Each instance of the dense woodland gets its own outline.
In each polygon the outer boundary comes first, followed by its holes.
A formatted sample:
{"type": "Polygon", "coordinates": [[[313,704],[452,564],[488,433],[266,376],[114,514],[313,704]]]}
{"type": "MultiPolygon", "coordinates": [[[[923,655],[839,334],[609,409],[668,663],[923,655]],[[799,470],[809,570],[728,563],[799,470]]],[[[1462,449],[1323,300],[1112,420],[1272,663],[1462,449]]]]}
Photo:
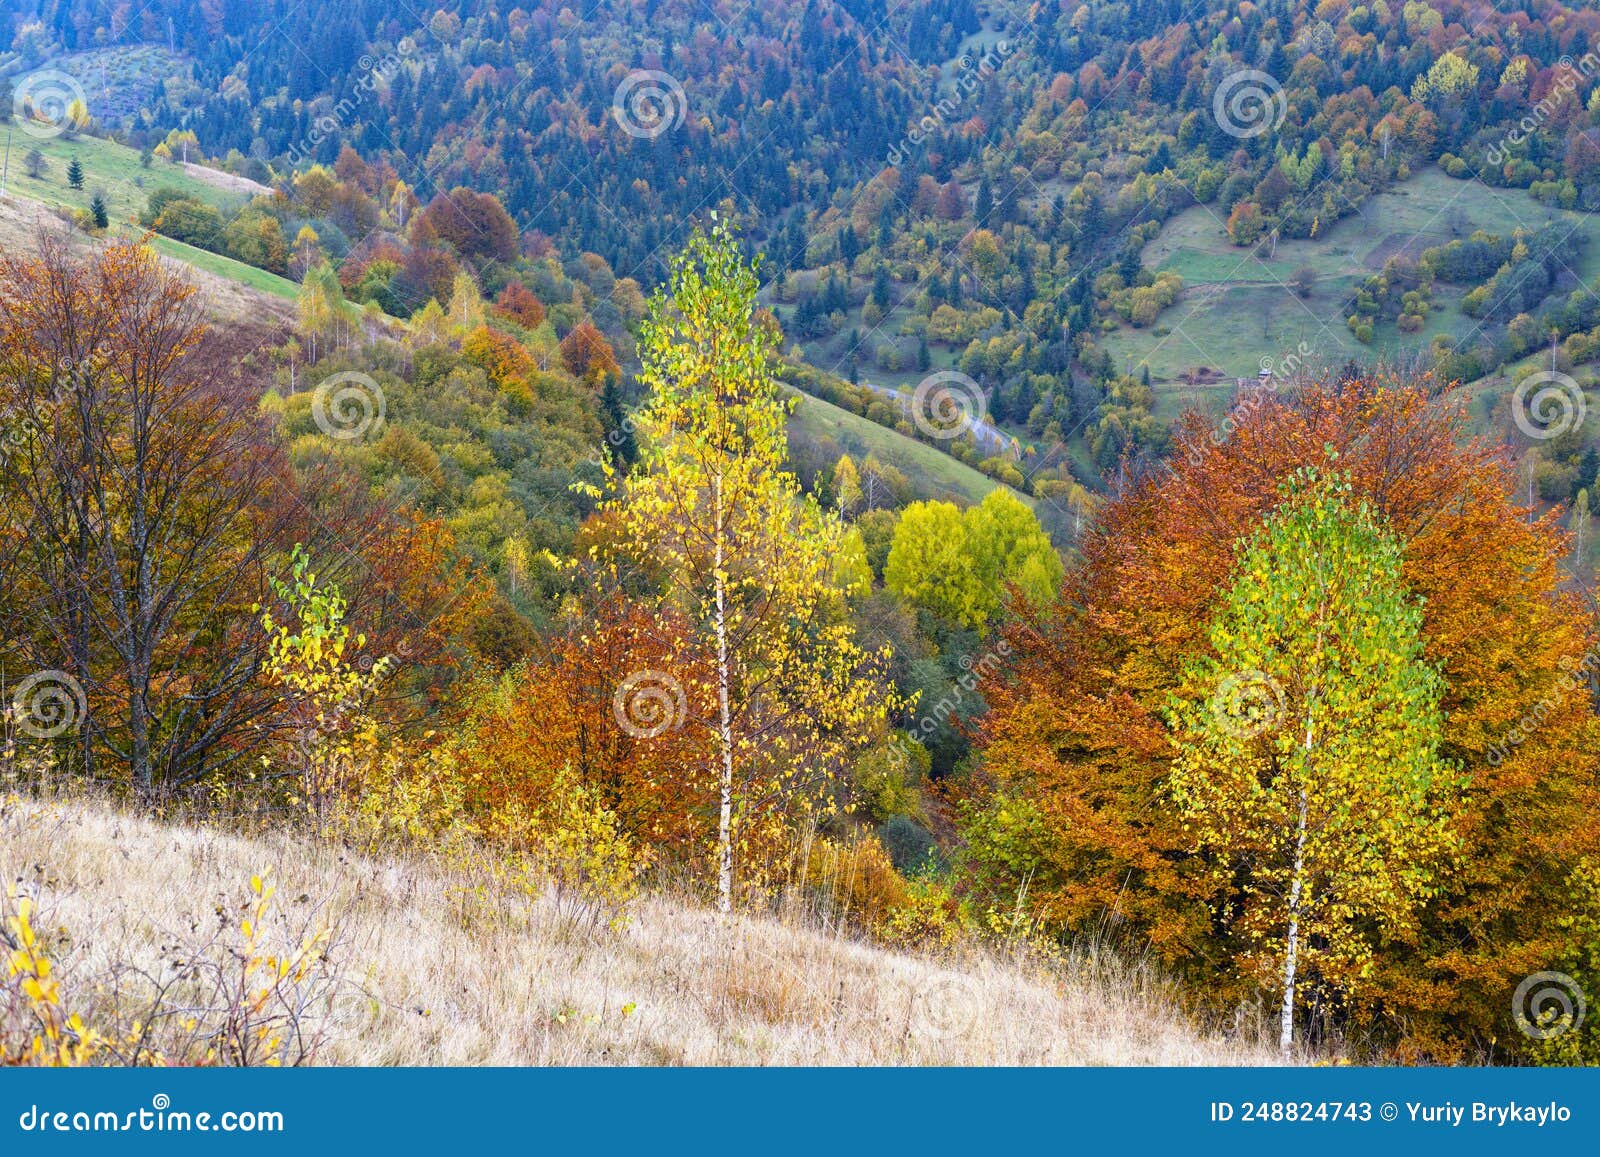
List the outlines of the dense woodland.
{"type": "Polygon", "coordinates": [[[1519,462],[1502,439],[1475,436],[1460,387],[1534,350],[1571,372],[1600,352],[1600,299],[1571,274],[1575,242],[1558,231],[1481,232],[1394,258],[1357,290],[1339,322],[1363,342],[1380,322],[1420,330],[1437,286],[1456,286],[1479,329],[1404,371],[1351,363],[1239,393],[1225,418],[1158,419],[1150,378],[1119,373],[1100,338],[1155,323],[1183,285],[1140,265],[1142,248],[1177,211],[1208,204],[1243,251],[1310,236],[1427,165],[1573,209],[1600,205],[1600,69],[1583,66],[1600,14],[1553,4],[915,4],[606,4],[582,22],[566,9],[467,2],[424,14],[381,0],[345,6],[155,2],[147,6],[39,3],[11,17],[7,62],[30,66],[152,44],[182,66],[123,103],[72,112],[68,133],[110,135],[142,153],[137,219],[78,213],[75,231],[0,257],[0,614],[9,786],[75,785],[241,827],[293,823],[358,849],[486,847],[503,870],[617,913],[642,886],[681,885],[723,910],[766,911],[798,892],[827,905],[841,929],[918,952],[989,940],[1044,953],[1091,938],[1170,970],[1208,1016],[1265,1008],[1285,1046],[1336,1040],[1374,1059],[1595,1064],[1600,1030],[1511,1005],[1524,978],[1556,971],[1600,993],[1600,764],[1594,684],[1600,635],[1582,536],[1600,458],[1580,421],[1519,462]],[[139,242],[144,230],[294,281],[295,321],[265,329],[217,324],[188,278],[139,242]],[[993,486],[981,501],[809,431],[796,412],[813,398],[978,469],[993,486]],[[902,372],[968,382],[983,425],[941,430],[871,379],[902,372]],[[613,96],[640,69],[668,75],[682,89],[681,122],[658,134],[621,131],[613,96]],[[1230,132],[1214,98],[1240,67],[1271,78],[1264,132],[1230,132]],[[200,158],[259,185],[227,212],[175,179],[200,158]]]}
{"type": "MultiPolygon", "coordinates": [[[[329,14],[291,3],[153,4],[119,17],[117,5],[47,3],[15,20],[14,45],[24,58],[167,38],[186,62],[119,121],[132,140],[154,147],[171,133],[192,134],[198,150],[265,184],[310,160],[331,166],[347,144],[425,202],[461,184],[498,195],[527,235],[547,239],[566,259],[596,253],[621,277],[655,285],[696,215],[715,207],[744,221],[748,242],[767,254],[768,297],[814,365],[835,375],[953,362],[984,385],[994,417],[1038,445],[1022,476],[1056,481],[1065,473],[1051,446],[1080,435],[1099,469],[1111,468],[1127,446],[1158,452],[1167,436],[1147,393],[1096,340],[1108,325],[1149,326],[1180,287],[1140,267],[1140,248],[1162,221],[1194,203],[1209,205],[1242,250],[1315,235],[1425,165],[1587,211],[1600,199],[1600,151],[1593,138],[1597,14],[1558,3],[1126,3],[973,4],[963,0],[903,7],[881,3],[755,5],[718,15],[692,3],[602,4],[581,19],[557,6],[464,3],[423,15],[402,4],[364,3],[329,14]],[[656,77],[673,128],[641,135],[618,130],[613,104],[623,80],[642,71],[656,77]],[[295,46],[315,41],[315,61],[295,46]]],[[[1552,329],[1588,361],[1596,319],[1568,294],[1579,287],[1563,268],[1528,277],[1511,264],[1517,294],[1499,292],[1474,335],[1445,335],[1431,351],[1443,379],[1471,379],[1546,341],[1552,329]]],[[[1358,296],[1345,311],[1358,337],[1375,311],[1435,275],[1402,255],[1379,293],[1358,296]]],[[[334,251],[366,239],[376,222],[335,216],[334,251]]],[[[408,276],[391,295],[409,309],[421,303],[408,276]]],[[[1470,273],[1470,286],[1486,285],[1499,263],[1470,273]]]]}

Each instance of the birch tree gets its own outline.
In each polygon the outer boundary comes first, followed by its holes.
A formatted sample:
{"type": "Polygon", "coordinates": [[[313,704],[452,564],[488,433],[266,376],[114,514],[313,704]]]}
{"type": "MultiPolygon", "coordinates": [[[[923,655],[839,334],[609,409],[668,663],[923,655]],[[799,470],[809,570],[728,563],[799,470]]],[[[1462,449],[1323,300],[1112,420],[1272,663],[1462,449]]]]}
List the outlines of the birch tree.
{"type": "Polygon", "coordinates": [[[1440,756],[1442,678],[1423,658],[1422,605],[1408,594],[1402,577],[1400,546],[1365,503],[1353,504],[1346,482],[1306,470],[1290,482],[1287,500],[1241,548],[1234,580],[1209,628],[1210,654],[1189,663],[1171,713],[1176,750],[1168,787],[1203,852],[1223,879],[1234,882],[1223,911],[1243,940],[1245,963],[1281,992],[1280,1047],[1287,1053],[1293,1042],[1297,991],[1309,973],[1336,984],[1339,975],[1361,976],[1370,968],[1370,929],[1404,927],[1417,905],[1429,897],[1440,858],[1450,848],[1448,805],[1458,785],[1440,756]]]}
{"type": "Polygon", "coordinates": [[[886,654],[870,655],[855,640],[834,571],[846,529],[836,513],[823,510],[786,469],[788,404],[772,371],[778,328],[756,310],[757,278],[726,224],[715,224],[709,233],[697,233],[676,262],[667,289],[657,292],[639,338],[640,379],[652,393],[638,416],[640,461],[630,478],[611,477],[613,495],[604,505],[624,530],[624,560],[662,578],[660,599],[693,629],[714,686],[690,689],[683,701],[715,704],[706,721],[716,804],[714,854],[718,906],[731,912],[739,872],[745,884],[759,884],[757,848],[772,851],[781,832],[831,806],[832,786],[851,758],[882,726],[889,700],[880,674],[886,654]]]}

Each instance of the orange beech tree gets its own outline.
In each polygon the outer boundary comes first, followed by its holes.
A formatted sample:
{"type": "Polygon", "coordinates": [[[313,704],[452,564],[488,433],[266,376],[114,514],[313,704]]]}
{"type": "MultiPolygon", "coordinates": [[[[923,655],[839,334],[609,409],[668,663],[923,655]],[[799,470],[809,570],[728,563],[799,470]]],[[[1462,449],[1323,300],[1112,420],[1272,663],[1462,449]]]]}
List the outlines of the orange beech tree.
{"type": "MultiPolygon", "coordinates": [[[[1403,581],[1423,606],[1424,659],[1444,677],[1442,757],[1466,777],[1452,826],[1458,851],[1418,920],[1378,938],[1373,967],[1364,982],[1325,995],[1362,1023],[1382,1023],[1412,1055],[1454,1059],[1527,1043],[1514,1030],[1512,995],[1522,977],[1582,957],[1571,931],[1584,866],[1600,861],[1598,728],[1586,674],[1594,668],[1594,625],[1578,595],[1564,588],[1560,562],[1568,546],[1554,512],[1538,518],[1516,500],[1509,462],[1501,451],[1467,435],[1462,408],[1411,383],[1359,382],[1311,386],[1291,396],[1256,395],[1237,408],[1224,432],[1191,415],[1180,424],[1171,460],[1123,484],[1100,514],[1055,605],[1036,613],[1023,606],[1005,631],[1016,658],[1008,681],[990,690],[981,766],[961,799],[973,886],[1000,900],[1023,889],[1034,912],[1059,930],[1111,930],[1146,942],[1167,962],[1211,975],[1236,957],[1239,896],[1197,854],[1168,793],[1172,751],[1162,715],[1188,662],[1208,654],[1207,630],[1246,540],[1280,502],[1279,485],[1296,469],[1330,459],[1401,545],[1403,581]]],[[[1241,981],[1212,989],[1224,997],[1245,991],[1241,981]]]]}
{"type": "Polygon", "coordinates": [[[495,821],[513,807],[540,814],[560,788],[559,775],[565,768],[613,815],[626,835],[678,864],[699,865],[716,829],[713,779],[684,773],[707,762],[712,743],[704,723],[714,708],[703,692],[710,680],[703,661],[689,654],[687,625],[652,611],[620,591],[595,589],[572,601],[528,662],[494,679],[473,696],[469,725],[462,730],[458,750],[473,806],[493,834],[495,821]]]}
{"type": "Polygon", "coordinates": [[[236,609],[261,599],[265,566],[285,536],[286,520],[266,499],[283,467],[241,392],[213,381],[197,358],[206,330],[191,286],[144,247],[120,242],[83,257],[59,237],[43,236],[34,256],[0,255],[0,407],[7,445],[0,457],[0,525],[6,528],[0,563],[0,624],[4,629],[0,664],[19,675],[34,674],[11,695],[23,715],[33,711],[26,689],[40,690],[40,718],[23,725],[26,732],[74,751],[66,766],[153,793],[194,782],[237,760],[242,739],[271,705],[255,678],[262,652],[260,631],[236,609]]]}

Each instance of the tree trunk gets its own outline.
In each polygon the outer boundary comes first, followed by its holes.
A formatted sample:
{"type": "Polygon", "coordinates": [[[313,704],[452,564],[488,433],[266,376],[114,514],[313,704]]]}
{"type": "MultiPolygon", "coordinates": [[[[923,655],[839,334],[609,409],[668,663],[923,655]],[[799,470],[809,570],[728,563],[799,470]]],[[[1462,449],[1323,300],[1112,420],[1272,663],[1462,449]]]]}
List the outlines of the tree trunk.
{"type": "Polygon", "coordinates": [[[730,703],[730,675],[726,619],[726,577],[724,573],[724,545],[722,531],[722,479],[719,473],[714,482],[715,551],[713,575],[715,600],[714,626],[717,650],[717,672],[719,707],[719,741],[721,749],[719,830],[718,835],[718,879],[719,909],[724,913],[732,912],[732,858],[733,754],[730,703]]]}
{"type": "Polygon", "coordinates": [[[1294,1007],[1300,915],[1308,807],[1306,794],[1303,790],[1300,795],[1294,868],[1288,900],[1288,924],[1283,981],[1283,996],[1279,1043],[1281,1052],[1287,1056],[1293,1044],[1294,1007]]]}

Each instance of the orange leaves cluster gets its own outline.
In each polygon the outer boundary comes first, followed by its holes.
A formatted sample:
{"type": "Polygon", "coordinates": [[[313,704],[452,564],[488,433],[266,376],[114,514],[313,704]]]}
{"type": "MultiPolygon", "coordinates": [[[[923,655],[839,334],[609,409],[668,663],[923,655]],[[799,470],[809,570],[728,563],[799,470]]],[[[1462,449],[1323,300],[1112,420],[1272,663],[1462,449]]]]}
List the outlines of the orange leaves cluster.
{"type": "Polygon", "coordinates": [[[1160,714],[1185,659],[1206,647],[1205,630],[1242,540],[1277,505],[1279,481],[1302,465],[1335,463],[1404,543],[1404,580],[1424,604],[1425,655],[1445,676],[1443,755],[1469,780],[1455,820],[1463,850],[1417,930],[1380,949],[1377,973],[1365,991],[1344,994],[1360,1014],[1404,1024],[1413,1050],[1447,1058],[1506,1037],[1506,1009],[1516,981],[1563,958],[1558,922],[1580,859],[1600,854],[1597,726],[1584,679],[1572,679],[1595,644],[1590,617],[1559,571],[1567,543],[1552,514],[1538,519],[1517,502],[1508,463],[1498,450],[1466,437],[1461,409],[1414,386],[1380,380],[1313,387],[1292,398],[1263,392],[1243,399],[1220,432],[1193,416],[1180,426],[1172,459],[1127,485],[1105,508],[1056,607],[1008,628],[1018,661],[1013,680],[992,693],[985,748],[986,781],[968,807],[979,875],[997,890],[1031,870],[1030,899],[1057,926],[1082,927],[1105,920],[1148,940],[1168,961],[1194,963],[1221,956],[1232,896],[1210,894],[1163,788],[1170,755],[1160,714]]]}
{"type": "Polygon", "coordinates": [[[545,320],[546,312],[542,303],[520,280],[509,281],[496,300],[495,308],[498,313],[527,329],[537,329],[545,320]]]}
{"type": "Polygon", "coordinates": [[[513,260],[517,253],[518,232],[515,224],[497,198],[491,194],[479,193],[464,187],[456,187],[447,193],[438,195],[412,220],[411,241],[419,245],[445,243],[464,259],[479,263],[491,260],[506,262],[513,260]]]}
{"type": "Polygon", "coordinates": [[[529,350],[513,336],[481,324],[462,341],[462,352],[468,361],[485,371],[494,385],[501,390],[516,395],[526,394],[529,390],[528,383],[537,371],[538,366],[529,350]]]}
{"type": "Polygon", "coordinates": [[[592,388],[600,388],[606,381],[620,379],[621,371],[611,346],[604,336],[590,321],[584,320],[574,327],[560,343],[560,355],[567,371],[592,388]]]}
{"type": "Polygon", "coordinates": [[[603,598],[600,604],[545,640],[539,657],[514,671],[480,697],[459,753],[481,816],[506,815],[512,806],[537,812],[565,768],[598,797],[627,835],[684,863],[704,854],[715,831],[713,781],[705,772],[710,763],[710,737],[705,721],[713,717],[708,666],[686,650],[687,626],[650,611],[619,593],[603,598]]]}

